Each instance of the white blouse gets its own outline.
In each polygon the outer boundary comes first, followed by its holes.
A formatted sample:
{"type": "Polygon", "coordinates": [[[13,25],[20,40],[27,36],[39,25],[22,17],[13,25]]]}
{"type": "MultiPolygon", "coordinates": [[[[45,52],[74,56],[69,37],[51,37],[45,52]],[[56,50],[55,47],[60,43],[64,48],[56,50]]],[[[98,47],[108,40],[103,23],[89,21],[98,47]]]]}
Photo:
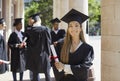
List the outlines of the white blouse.
{"type": "Polygon", "coordinates": [[[15,30],[15,32],[22,43],[23,39],[22,40],[23,36],[21,32],[22,31],[15,30]]]}

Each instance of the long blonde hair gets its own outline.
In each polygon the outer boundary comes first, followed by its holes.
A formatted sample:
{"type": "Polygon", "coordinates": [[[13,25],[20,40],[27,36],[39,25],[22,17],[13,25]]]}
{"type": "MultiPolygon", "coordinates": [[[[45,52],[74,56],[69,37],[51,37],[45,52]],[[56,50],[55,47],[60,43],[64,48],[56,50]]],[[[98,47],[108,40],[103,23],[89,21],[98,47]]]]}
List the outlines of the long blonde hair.
{"type": "MultiPolygon", "coordinates": [[[[68,63],[69,57],[70,48],[72,43],[72,38],[68,31],[68,28],[67,31],[66,36],[64,42],[64,43],[62,47],[61,54],[60,58],[63,63],[68,63]]],[[[82,42],[85,42],[84,35],[81,24],[80,23],[81,31],[79,37],[82,42]]]]}

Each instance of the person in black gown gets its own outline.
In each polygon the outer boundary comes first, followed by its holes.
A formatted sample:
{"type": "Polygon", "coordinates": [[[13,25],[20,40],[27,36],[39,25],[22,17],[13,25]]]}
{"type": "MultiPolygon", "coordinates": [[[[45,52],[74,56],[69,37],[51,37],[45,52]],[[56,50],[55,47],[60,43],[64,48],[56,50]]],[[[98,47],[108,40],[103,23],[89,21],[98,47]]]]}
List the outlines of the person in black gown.
{"type": "Polygon", "coordinates": [[[63,46],[62,47],[61,53],[60,56],[60,62],[55,62],[55,65],[57,69],[60,69],[64,71],[64,74],[60,74],[64,76],[64,75],[71,74],[75,76],[78,80],[79,81],[87,81],[88,77],[88,72],[94,58],[94,54],[93,47],[86,43],[84,37],[82,27],[82,23],[89,18],[89,17],[82,13],[74,9],[73,9],[69,11],[65,16],[61,18],[61,20],[67,23],[68,23],[67,35],[66,35],[63,46]]]}
{"type": "Polygon", "coordinates": [[[50,62],[50,58],[49,58],[51,53],[50,48],[51,40],[50,29],[46,27],[41,25],[41,21],[40,16],[39,18],[40,13],[36,13],[36,14],[31,15],[31,17],[34,21],[34,23],[32,27],[30,27],[26,30],[26,34],[28,38],[27,43],[27,48],[26,63],[26,68],[33,72],[33,79],[30,81],[40,81],[38,77],[39,73],[44,73],[45,75],[45,81],[51,81],[50,72],[50,67],[51,69],[50,62]]]}
{"type": "MultiPolygon", "coordinates": [[[[28,23],[25,29],[25,32],[27,38],[29,34],[26,33],[27,32],[31,31],[31,29],[34,23],[34,19],[32,14],[30,17],[29,15],[28,22],[28,23]]],[[[29,73],[30,80],[34,79],[33,78],[33,72],[31,70],[29,73]]],[[[38,80],[40,80],[40,77],[38,73],[38,80]]]]}
{"type": "Polygon", "coordinates": [[[20,75],[20,81],[23,81],[23,73],[26,69],[25,68],[26,63],[25,60],[25,49],[26,45],[25,40],[23,43],[23,41],[25,37],[25,36],[24,32],[21,31],[22,27],[22,18],[16,18],[13,25],[15,27],[15,31],[11,33],[9,38],[8,41],[8,46],[10,47],[11,51],[11,69],[13,77],[13,80],[16,81],[17,81],[17,73],[21,74],[20,75]]]}
{"type": "MultiPolygon", "coordinates": [[[[4,18],[0,18],[0,60],[3,60],[7,61],[8,59],[7,58],[6,47],[4,38],[3,34],[3,30],[4,31],[6,26],[4,18]]],[[[6,72],[8,68],[7,65],[8,64],[6,64],[1,61],[0,62],[0,74],[2,74],[6,72]]]]}
{"type": "MultiPolygon", "coordinates": [[[[60,54],[61,44],[63,42],[65,35],[65,30],[64,29],[60,29],[59,27],[59,23],[62,22],[57,18],[55,18],[50,21],[52,23],[53,27],[51,31],[52,44],[53,44],[57,53],[57,55],[58,57],[56,58],[60,58],[60,54]]],[[[55,63],[54,59],[55,59],[52,54],[51,59],[51,66],[52,64],[54,74],[56,81],[58,81],[60,76],[58,72],[58,71],[54,65],[54,61],[55,63]]]]}

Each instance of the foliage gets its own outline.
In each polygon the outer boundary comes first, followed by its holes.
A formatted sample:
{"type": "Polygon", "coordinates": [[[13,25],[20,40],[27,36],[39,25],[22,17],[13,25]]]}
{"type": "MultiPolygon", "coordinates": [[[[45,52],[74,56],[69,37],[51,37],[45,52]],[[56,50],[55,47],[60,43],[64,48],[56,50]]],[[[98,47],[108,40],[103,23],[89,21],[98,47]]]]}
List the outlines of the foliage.
{"type": "MultiPolygon", "coordinates": [[[[51,27],[51,25],[49,21],[52,19],[53,7],[53,0],[33,0],[32,2],[28,3],[26,8],[25,9],[25,25],[27,25],[27,20],[29,16],[33,14],[38,12],[42,12],[41,16],[40,14],[42,21],[42,25],[44,25],[50,27],[51,27]]],[[[96,34],[100,35],[101,31],[100,30],[100,0],[88,0],[88,2],[89,8],[88,6],[89,10],[89,17],[90,15],[89,24],[89,35],[96,35],[96,34]]]]}
{"type": "Polygon", "coordinates": [[[43,13],[41,14],[40,15],[42,21],[42,25],[49,26],[50,26],[50,22],[49,24],[50,19],[52,19],[52,14],[53,10],[52,6],[53,8],[53,4],[52,0],[37,0],[37,2],[33,0],[32,2],[28,3],[28,5],[25,9],[25,25],[27,25],[28,19],[29,16],[38,12],[39,12],[43,13]]]}
{"type": "Polygon", "coordinates": [[[90,30],[89,34],[91,35],[94,35],[98,33],[99,35],[100,33],[100,0],[88,0],[89,10],[89,14],[90,18],[89,21],[89,32],[90,30]]]}

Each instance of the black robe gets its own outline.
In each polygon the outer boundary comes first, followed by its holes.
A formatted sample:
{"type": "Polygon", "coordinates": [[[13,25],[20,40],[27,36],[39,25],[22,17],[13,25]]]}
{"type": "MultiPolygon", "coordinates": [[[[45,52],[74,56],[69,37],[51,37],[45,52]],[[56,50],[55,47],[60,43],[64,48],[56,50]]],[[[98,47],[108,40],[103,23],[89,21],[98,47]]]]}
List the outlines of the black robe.
{"type": "MultiPolygon", "coordinates": [[[[94,52],[92,46],[89,45],[85,43],[81,44],[81,45],[75,52],[71,53],[69,53],[69,59],[68,63],[70,66],[73,73],[73,75],[75,75],[77,77],[78,81],[87,81],[88,77],[88,74],[89,68],[92,64],[92,63],[94,56],[94,52]]],[[[63,72],[59,72],[60,78],[59,76],[59,80],[64,74],[63,72]]]]}
{"type": "Polygon", "coordinates": [[[48,71],[49,71],[51,66],[50,65],[50,58],[49,60],[50,52],[50,48],[51,40],[50,31],[47,27],[43,26],[38,26],[40,27],[28,27],[26,31],[26,36],[28,37],[27,44],[27,54],[26,59],[27,57],[26,62],[26,68],[32,71],[33,72],[40,73],[44,73],[48,71]]]}
{"type": "MultiPolygon", "coordinates": [[[[56,34],[53,30],[51,31],[52,43],[52,45],[54,41],[55,43],[57,41],[58,42],[56,46],[55,45],[55,49],[57,54],[57,56],[60,61],[60,51],[62,50],[60,50],[62,46],[62,44],[64,40],[65,35],[65,33],[66,35],[65,30],[61,29],[60,28],[56,34]]],[[[61,77],[61,75],[59,74],[57,69],[54,64],[55,62],[53,55],[51,55],[51,65],[53,68],[53,70],[55,78],[56,81],[59,81],[59,77],[61,77]]]]}
{"type": "MultiPolygon", "coordinates": [[[[58,58],[60,58],[60,50],[62,46],[61,43],[63,43],[65,35],[66,34],[64,29],[59,29],[57,33],[56,33],[52,30],[51,32],[52,44],[54,44],[52,43],[57,41],[58,42],[56,46],[55,47],[55,48],[58,58]]],[[[54,64],[54,61],[53,62],[54,64]]]]}
{"type": "Polygon", "coordinates": [[[63,39],[65,36],[65,30],[61,29],[59,29],[57,33],[57,35],[53,30],[51,31],[52,43],[56,41],[59,43],[59,42],[63,41],[63,39]]]}
{"type": "MultiPolygon", "coordinates": [[[[22,72],[26,70],[25,67],[26,63],[25,58],[25,48],[20,48],[16,47],[16,44],[22,43],[21,42],[16,33],[14,32],[12,33],[11,34],[8,40],[8,46],[10,47],[11,51],[11,71],[14,72],[22,72]]],[[[24,40],[25,35],[22,31],[23,38],[24,40]]]]}
{"type": "MultiPolygon", "coordinates": [[[[7,58],[6,47],[4,39],[2,35],[0,33],[0,59],[3,60],[9,60],[7,58]]],[[[5,73],[7,71],[8,67],[6,64],[1,64],[0,67],[0,74],[5,73]]]]}

